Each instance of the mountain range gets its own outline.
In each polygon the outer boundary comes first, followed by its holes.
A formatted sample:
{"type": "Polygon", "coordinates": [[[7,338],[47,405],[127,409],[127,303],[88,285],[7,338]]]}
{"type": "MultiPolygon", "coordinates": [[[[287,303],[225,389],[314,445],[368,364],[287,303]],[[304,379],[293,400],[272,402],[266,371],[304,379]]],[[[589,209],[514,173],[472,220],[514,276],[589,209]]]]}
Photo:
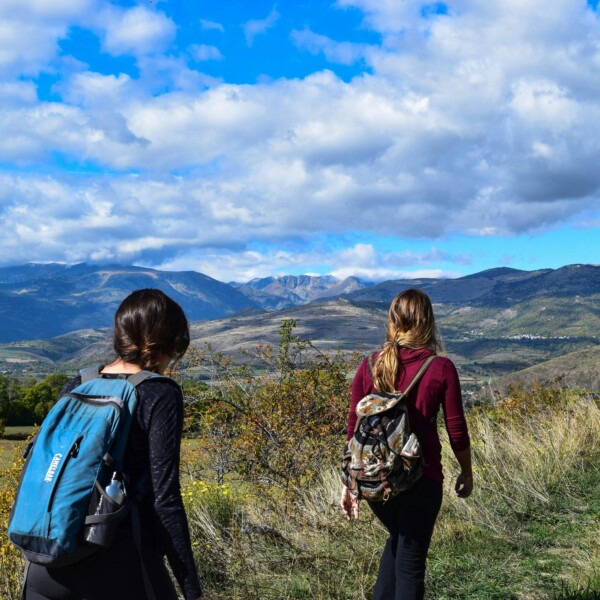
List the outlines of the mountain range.
{"type": "Polygon", "coordinates": [[[499,307],[509,308],[516,303],[531,302],[547,297],[588,304],[587,299],[600,293],[600,267],[591,265],[572,265],[553,270],[524,271],[510,268],[493,269],[455,279],[408,279],[388,281],[376,284],[352,277],[342,280],[329,276],[289,276],[254,279],[246,283],[227,284],[197,272],[171,272],[141,267],[116,265],[100,266],[84,264],[70,266],[57,264],[33,264],[0,268],[0,324],[0,342],[48,338],[79,329],[109,326],[119,301],[136,288],[155,287],[163,290],[181,304],[190,320],[206,320],[225,317],[246,312],[279,309],[340,297],[356,302],[386,304],[402,289],[418,287],[426,291],[436,304],[494,308],[499,307]]]}
{"type": "Polygon", "coordinates": [[[133,266],[112,265],[98,266],[83,263],[71,266],[58,264],[31,264],[0,268],[0,317],[0,343],[52,337],[79,329],[109,326],[118,303],[133,290],[148,287],[159,288],[181,304],[190,320],[205,320],[223,317],[241,312],[280,309],[298,305],[318,299],[337,296],[361,289],[369,284],[356,278],[348,278],[342,281],[330,276],[289,276],[254,279],[246,283],[225,283],[198,272],[172,272],[133,266]]]}
{"type": "Polygon", "coordinates": [[[372,284],[354,277],[350,277],[340,280],[332,276],[312,276],[308,275],[294,276],[286,276],[261,278],[253,279],[245,284],[233,283],[231,284],[263,308],[268,309],[281,309],[299,305],[319,299],[329,298],[351,293],[365,288],[372,284]]]}
{"type": "Polygon", "coordinates": [[[439,328],[447,349],[465,376],[483,378],[520,371],[567,354],[573,358],[559,363],[562,369],[576,370],[579,358],[598,346],[600,335],[600,266],[578,265],[532,271],[498,268],[455,279],[403,279],[374,284],[353,277],[340,281],[332,277],[301,276],[271,277],[243,283],[226,284],[196,272],[173,273],[132,266],[98,266],[82,264],[69,267],[62,265],[28,265],[0,269],[0,343],[0,370],[36,369],[40,372],[95,362],[101,357],[110,356],[109,329],[117,303],[131,290],[142,287],[158,287],[176,299],[185,309],[192,324],[192,340],[197,347],[209,340],[217,350],[236,353],[260,343],[277,344],[277,332],[283,318],[294,318],[298,324],[296,333],[315,342],[318,348],[369,351],[381,345],[389,301],[402,289],[419,286],[432,297],[439,328]]]}

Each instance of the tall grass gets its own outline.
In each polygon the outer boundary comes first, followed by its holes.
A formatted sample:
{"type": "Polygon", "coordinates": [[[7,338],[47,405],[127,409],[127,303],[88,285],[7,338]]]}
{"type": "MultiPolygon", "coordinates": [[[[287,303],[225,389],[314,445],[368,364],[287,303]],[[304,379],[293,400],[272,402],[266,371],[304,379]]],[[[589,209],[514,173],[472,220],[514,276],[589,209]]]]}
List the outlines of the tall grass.
{"type": "MultiPolygon", "coordinates": [[[[446,442],[443,457],[447,475],[444,501],[431,547],[427,579],[428,597],[437,599],[488,598],[600,598],[600,587],[595,576],[600,564],[600,545],[596,521],[600,515],[600,411],[595,402],[574,392],[562,391],[548,405],[513,409],[508,403],[470,413],[469,421],[473,447],[475,491],[469,500],[459,499],[452,489],[456,463],[446,442]]],[[[343,521],[338,505],[340,486],[334,460],[324,462],[320,480],[306,489],[291,507],[254,496],[243,484],[233,490],[231,511],[236,515],[225,528],[215,505],[191,501],[191,513],[195,535],[218,548],[220,578],[215,579],[206,554],[198,554],[201,571],[213,598],[270,598],[280,600],[290,598],[360,600],[370,598],[386,533],[363,505],[359,524],[343,521]],[[244,499],[238,502],[234,495],[244,489],[244,499]]]]}
{"type": "MultiPolygon", "coordinates": [[[[476,483],[475,493],[469,502],[463,502],[452,495],[448,496],[447,506],[455,517],[485,527],[498,534],[505,533],[512,523],[511,518],[526,516],[534,509],[541,510],[558,498],[573,498],[573,509],[577,504],[581,492],[579,488],[581,477],[587,475],[598,475],[598,459],[600,455],[600,411],[594,400],[566,391],[555,404],[529,412],[506,413],[495,411],[474,411],[469,418],[476,483]]],[[[449,445],[443,444],[443,461],[445,465],[453,465],[449,445]]]]}
{"type": "MultiPolygon", "coordinates": [[[[456,464],[446,441],[442,453],[446,476],[444,503],[436,527],[428,561],[427,594],[431,599],[588,599],[600,597],[600,535],[600,410],[595,401],[575,391],[561,390],[537,403],[523,391],[491,407],[471,411],[468,416],[474,460],[475,489],[469,500],[458,499],[452,490],[456,464]]],[[[321,600],[362,600],[370,598],[386,533],[363,505],[359,523],[345,521],[338,506],[340,486],[337,470],[337,456],[323,456],[318,481],[305,485],[292,503],[279,488],[257,487],[248,481],[230,478],[219,484],[211,481],[185,480],[183,493],[189,517],[193,547],[208,599],[321,600]]],[[[18,598],[20,560],[6,540],[6,522],[17,465],[9,464],[0,473],[0,599],[18,598]]],[[[198,451],[193,449],[194,460],[198,460],[198,451]]]]}

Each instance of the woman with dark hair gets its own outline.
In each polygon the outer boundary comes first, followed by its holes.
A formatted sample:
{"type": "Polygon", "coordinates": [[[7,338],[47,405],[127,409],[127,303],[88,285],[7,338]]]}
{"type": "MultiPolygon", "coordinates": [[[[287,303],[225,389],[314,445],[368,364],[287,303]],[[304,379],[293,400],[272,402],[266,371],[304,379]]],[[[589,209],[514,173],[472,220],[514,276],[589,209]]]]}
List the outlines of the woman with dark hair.
{"type": "MultiPolygon", "coordinates": [[[[441,405],[451,447],[462,470],[456,479],[455,490],[459,497],[466,498],[471,494],[473,484],[469,435],[464,414],[459,380],[455,366],[448,358],[440,356],[434,359],[422,377],[407,395],[406,401],[411,430],[419,440],[425,464],[422,477],[410,488],[383,502],[368,502],[371,509],[390,533],[385,546],[372,600],[414,600],[423,598],[426,559],[435,523],[442,501],[442,483],[441,446],[437,430],[436,416],[441,405]]],[[[426,293],[416,289],[408,289],[397,295],[392,302],[389,310],[386,341],[382,349],[374,355],[374,366],[372,374],[366,358],[359,367],[353,381],[351,402],[348,420],[348,440],[352,439],[357,419],[356,408],[360,400],[371,393],[405,390],[423,363],[431,356],[443,350],[437,336],[432,304],[426,293]]],[[[359,500],[344,486],[341,498],[341,506],[347,519],[359,518],[359,500]]]]}
{"type": "MultiPolygon", "coordinates": [[[[130,515],[124,518],[112,546],[70,566],[51,569],[31,563],[26,577],[24,600],[148,600],[147,585],[151,588],[156,600],[177,600],[177,594],[163,560],[165,554],[186,600],[196,600],[202,596],[192,551],[187,520],[181,496],[179,478],[180,442],[183,423],[183,401],[181,389],[175,382],[165,377],[147,379],[138,386],[138,404],[125,455],[124,470],[135,489],[135,482],[149,481],[148,489],[142,496],[138,510],[141,533],[141,549],[134,540],[135,519],[130,515]]],[[[144,369],[162,375],[170,364],[183,356],[190,342],[188,323],[182,308],[158,289],[143,289],[131,293],[117,309],[114,321],[114,348],[117,355],[116,360],[100,369],[101,376],[107,378],[127,377],[144,369]]],[[[80,375],[66,385],[61,395],[74,389],[82,382],[80,375]]]]}

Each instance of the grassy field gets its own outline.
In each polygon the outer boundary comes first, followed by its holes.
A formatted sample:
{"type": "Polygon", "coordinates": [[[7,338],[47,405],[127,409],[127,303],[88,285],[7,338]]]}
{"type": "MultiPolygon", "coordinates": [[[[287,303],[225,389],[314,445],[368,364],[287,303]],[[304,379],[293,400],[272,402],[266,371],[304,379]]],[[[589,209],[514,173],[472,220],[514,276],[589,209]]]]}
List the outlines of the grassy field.
{"type": "MultiPolygon", "coordinates": [[[[516,398],[508,398],[495,409],[475,410],[470,415],[475,471],[475,492],[467,501],[459,500],[452,491],[453,480],[448,476],[443,507],[437,523],[428,563],[427,598],[440,600],[467,599],[567,600],[600,598],[600,540],[597,532],[600,515],[600,410],[594,401],[570,391],[549,394],[533,389],[516,398]]],[[[291,507],[275,499],[253,497],[246,486],[188,485],[185,491],[197,557],[209,598],[262,598],[276,600],[299,598],[327,600],[364,600],[370,597],[386,535],[364,505],[360,523],[344,522],[337,506],[340,488],[336,469],[327,466],[319,483],[309,488],[291,507]]],[[[447,443],[443,450],[447,474],[456,471],[447,443]]]]}
{"type": "MultiPolygon", "coordinates": [[[[564,600],[589,600],[600,596],[600,408],[589,396],[569,390],[549,391],[533,387],[515,392],[495,406],[472,410],[469,416],[474,461],[475,491],[467,501],[458,499],[452,491],[454,464],[448,445],[444,442],[444,461],[447,477],[444,502],[436,527],[428,563],[427,598],[439,600],[469,599],[564,600]]],[[[245,599],[365,600],[370,598],[386,533],[363,505],[361,522],[346,523],[337,505],[340,487],[333,457],[324,461],[320,481],[305,488],[292,503],[275,489],[258,489],[232,476],[219,486],[206,471],[202,479],[184,476],[183,495],[189,515],[193,546],[208,600],[245,599]]],[[[194,467],[201,458],[197,443],[186,441],[183,447],[183,472],[194,473],[194,467]]],[[[0,573],[18,571],[18,561],[4,543],[0,548],[0,573]]],[[[0,579],[0,598],[17,600],[16,579],[0,579]]]]}
{"type": "Polygon", "coordinates": [[[4,436],[0,440],[0,469],[7,467],[8,465],[12,463],[15,453],[18,454],[18,449],[22,447],[26,438],[31,434],[33,428],[29,426],[19,427],[12,427],[10,426],[5,428],[4,436]]]}

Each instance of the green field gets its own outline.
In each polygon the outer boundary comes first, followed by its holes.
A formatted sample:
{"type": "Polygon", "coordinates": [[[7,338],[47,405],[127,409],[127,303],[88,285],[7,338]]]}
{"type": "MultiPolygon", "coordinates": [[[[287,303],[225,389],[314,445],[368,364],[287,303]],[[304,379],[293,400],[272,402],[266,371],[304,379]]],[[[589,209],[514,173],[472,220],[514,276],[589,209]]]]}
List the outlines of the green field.
{"type": "Polygon", "coordinates": [[[17,448],[22,448],[24,445],[24,441],[31,433],[33,429],[31,426],[15,427],[7,426],[4,435],[0,440],[0,470],[4,467],[12,463],[17,448]]]}

